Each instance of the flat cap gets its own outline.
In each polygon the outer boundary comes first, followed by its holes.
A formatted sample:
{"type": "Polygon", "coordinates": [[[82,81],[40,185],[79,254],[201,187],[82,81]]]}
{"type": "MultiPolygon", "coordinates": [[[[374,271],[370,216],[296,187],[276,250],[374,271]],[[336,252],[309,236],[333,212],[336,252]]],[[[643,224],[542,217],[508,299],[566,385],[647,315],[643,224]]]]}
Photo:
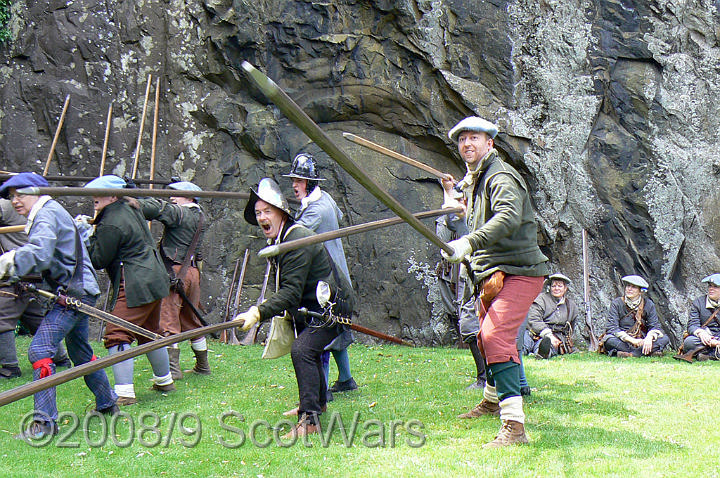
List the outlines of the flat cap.
{"type": "Polygon", "coordinates": [[[115,175],[105,175],[94,179],[86,184],[84,187],[86,188],[105,189],[122,189],[127,187],[126,181],[119,177],[115,175]]]}
{"type": "Polygon", "coordinates": [[[490,138],[495,138],[498,132],[498,127],[491,122],[482,118],[475,116],[470,116],[462,120],[453,127],[448,133],[448,137],[456,143],[461,132],[466,131],[484,132],[490,136],[490,138]]]}
{"type": "Polygon", "coordinates": [[[13,176],[2,184],[0,188],[0,196],[7,199],[11,188],[18,189],[29,187],[48,187],[48,182],[44,177],[35,173],[29,172],[23,172],[13,176]]]}
{"type": "Polygon", "coordinates": [[[648,282],[640,276],[636,275],[629,275],[621,278],[622,282],[639,287],[642,289],[647,289],[649,286],[648,282]]]}
{"type": "Polygon", "coordinates": [[[720,286],[720,273],[715,273],[708,276],[703,279],[702,280],[703,283],[708,283],[712,284],[716,286],[720,286]]]}
{"type": "Polygon", "coordinates": [[[552,282],[554,280],[559,280],[564,281],[567,285],[571,282],[570,278],[561,273],[555,273],[551,275],[550,275],[547,280],[548,282],[552,282]]]}

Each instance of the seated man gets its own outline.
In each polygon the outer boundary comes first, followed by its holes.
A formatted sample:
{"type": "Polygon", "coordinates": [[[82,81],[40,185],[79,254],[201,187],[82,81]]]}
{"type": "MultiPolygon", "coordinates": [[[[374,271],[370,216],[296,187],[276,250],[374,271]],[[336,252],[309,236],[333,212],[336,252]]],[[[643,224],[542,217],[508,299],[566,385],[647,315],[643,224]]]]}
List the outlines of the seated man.
{"type": "Polygon", "coordinates": [[[708,284],[708,293],[695,299],[690,310],[690,316],[687,327],[688,336],[683,340],[683,351],[691,358],[695,355],[699,361],[711,359],[718,360],[719,356],[718,351],[720,344],[720,318],[718,314],[720,310],[720,273],[714,273],[701,281],[708,284]]]}
{"type": "Polygon", "coordinates": [[[527,316],[528,327],[524,335],[524,344],[525,354],[533,353],[536,357],[547,359],[555,355],[570,353],[575,351],[572,341],[573,324],[578,314],[577,308],[573,301],[567,296],[568,286],[570,279],[563,274],[557,273],[549,276],[546,282],[549,286],[547,291],[541,293],[535,300],[531,306],[527,316]]]}
{"type": "Polygon", "coordinates": [[[669,343],[669,339],[662,331],[654,304],[650,299],[643,296],[649,285],[641,276],[631,275],[621,278],[624,285],[624,295],[613,300],[610,306],[606,326],[605,336],[601,344],[604,348],[604,352],[609,356],[628,357],[635,357],[651,355],[658,356],[662,355],[662,351],[669,343]]]}

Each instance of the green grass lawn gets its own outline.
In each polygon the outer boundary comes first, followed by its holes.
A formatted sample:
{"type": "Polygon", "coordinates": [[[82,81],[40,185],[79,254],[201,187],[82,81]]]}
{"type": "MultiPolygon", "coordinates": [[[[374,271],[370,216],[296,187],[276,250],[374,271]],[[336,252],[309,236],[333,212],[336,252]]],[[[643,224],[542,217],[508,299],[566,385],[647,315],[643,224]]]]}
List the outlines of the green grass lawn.
{"type": "MultiPolygon", "coordinates": [[[[261,477],[348,476],[496,476],[615,476],[620,477],[715,476],[720,473],[720,433],[715,425],[720,404],[717,391],[720,363],[706,362],[689,365],[670,358],[614,359],[586,353],[543,361],[526,358],[526,371],[534,393],[525,404],[530,445],[483,451],[480,446],[494,437],[499,428],[498,418],[459,420],[454,417],[479,402],[481,393],[463,390],[472,380],[473,363],[468,350],[352,345],[350,353],[354,375],[361,389],[338,395],[322,419],[327,433],[331,421],[344,423],[346,437],[338,427],[326,440],[316,436],[290,445],[272,437],[287,432],[281,413],[297,404],[297,389],[289,356],[274,360],[260,360],[261,347],[228,346],[210,340],[212,376],[189,376],[178,383],[178,391],[164,396],[150,390],[150,368],[144,356],[136,359],[136,390],[140,403],[123,409],[128,415],[107,423],[86,414],[95,404],[81,379],[58,386],[58,406],[64,417],[58,438],[44,447],[34,447],[11,437],[18,432],[22,417],[33,408],[31,397],[2,407],[0,414],[2,476],[174,476],[254,476],[261,477]],[[355,436],[350,435],[355,420],[355,436]]],[[[22,359],[23,377],[0,382],[0,390],[7,390],[28,382],[32,368],[22,359]]],[[[182,344],[181,362],[184,368],[191,368],[194,360],[188,344],[182,344]]],[[[19,354],[23,356],[30,340],[19,337],[19,354]]],[[[331,380],[337,374],[332,363],[331,380]]]]}

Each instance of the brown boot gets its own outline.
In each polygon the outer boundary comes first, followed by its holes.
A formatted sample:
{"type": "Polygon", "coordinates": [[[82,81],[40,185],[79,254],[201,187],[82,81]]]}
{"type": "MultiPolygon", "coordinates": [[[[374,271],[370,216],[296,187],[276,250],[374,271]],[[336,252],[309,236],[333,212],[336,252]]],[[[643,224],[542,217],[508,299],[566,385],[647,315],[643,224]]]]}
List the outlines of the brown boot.
{"type": "Polygon", "coordinates": [[[498,434],[493,441],[483,445],[483,448],[497,448],[515,444],[524,444],[528,443],[528,439],[524,429],[523,423],[511,420],[505,420],[498,434]]]}
{"type": "Polygon", "coordinates": [[[180,359],[180,349],[176,348],[168,347],[167,352],[168,350],[169,366],[170,370],[173,380],[178,380],[183,378],[183,373],[180,367],[179,361],[180,359]]]}
{"type": "Polygon", "coordinates": [[[631,358],[635,356],[630,352],[618,351],[617,353],[617,357],[620,358],[631,358]]]}
{"type": "Polygon", "coordinates": [[[152,390],[160,392],[171,392],[176,390],[174,383],[172,383],[165,385],[159,385],[155,383],[154,383],[151,388],[152,390]]]}
{"type": "Polygon", "coordinates": [[[210,375],[211,373],[208,360],[208,350],[199,351],[193,349],[193,353],[195,354],[196,362],[195,366],[190,370],[186,370],[185,373],[195,373],[203,375],[210,375]]]}
{"type": "Polygon", "coordinates": [[[304,414],[303,415],[298,422],[298,423],[293,426],[289,432],[281,437],[282,439],[286,440],[309,435],[314,434],[318,434],[320,431],[320,426],[310,422],[304,414]]]}
{"type": "Polygon", "coordinates": [[[463,419],[467,419],[480,417],[486,415],[490,415],[499,416],[500,412],[500,407],[498,403],[491,402],[486,399],[483,399],[482,402],[469,411],[465,413],[458,415],[457,418],[463,419]]]}

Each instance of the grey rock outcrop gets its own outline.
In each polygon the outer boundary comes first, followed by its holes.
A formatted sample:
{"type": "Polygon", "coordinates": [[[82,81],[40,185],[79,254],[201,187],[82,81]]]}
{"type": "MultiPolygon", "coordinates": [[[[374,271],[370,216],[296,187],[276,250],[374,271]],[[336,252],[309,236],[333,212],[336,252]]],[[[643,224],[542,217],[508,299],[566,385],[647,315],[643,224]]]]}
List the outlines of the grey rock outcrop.
{"type": "MultiPolygon", "coordinates": [[[[391,216],[389,211],[346,174],[254,88],[237,68],[246,59],[273,79],[384,188],[413,211],[435,208],[441,203],[441,189],[430,175],[343,140],[341,132],[349,131],[460,177],[464,168],[445,132],[464,116],[476,113],[500,125],[497,148],[527,179],[536,205],[541,244],[556,270],[573,278],[571,293],[582,303],[581,230],[587,228],[590,236],[592,308],[596,331],[603,330],[606,305],[620,292],[619,277],[638,272],[653,284],[649,293],[658,306],[665,329],[677,345],[685,323],[689,302],[703,291],[699,279],[720,269],[716,238],[720,235],[717,146],[720,116],[719,13],[715,2],[576,0],[470,2],[459,0],[343,0],[339,2],[214,0],[13,2],[12,41],[2,47],[0,133],[4,169],[42,171],[66,93],[72,100],[50,170],[51,174],[97,175],[108,104],[114,103],[107,172],[123,175],[131,171],[148,73],[161,80],[157,157],[158,177],[180,176],[207,189],[246,190],[263,176],[274,175],[290,194],[289,183],[281,179],[298,151],[316,152],[328,180],[323,184],[346,214],[347,225],[391,216]]],[[[456,332],[440,308],[435,273],[439,252],[406,225],[345,239],[348,262],[359,293],[359,322],[425,344],[451,344],[456,332]]],[[[213,322],[221,317],[234,262],[247,247],[256,252],[264,244],[257,231],[243,222],[240,202],[204,201],[212,219],[206,255],[204,306],[213,322]]],[[[253,254],[246,281],[253,284],[243,302],[247,307],[256,300],[265,265],[253,254]]],[[[152,129],[152,94],[142,142],[140,177],[147,177],[152,129]]],[[[62,199],[75,212],[88,212],[90,202],[62,199]]]]}

